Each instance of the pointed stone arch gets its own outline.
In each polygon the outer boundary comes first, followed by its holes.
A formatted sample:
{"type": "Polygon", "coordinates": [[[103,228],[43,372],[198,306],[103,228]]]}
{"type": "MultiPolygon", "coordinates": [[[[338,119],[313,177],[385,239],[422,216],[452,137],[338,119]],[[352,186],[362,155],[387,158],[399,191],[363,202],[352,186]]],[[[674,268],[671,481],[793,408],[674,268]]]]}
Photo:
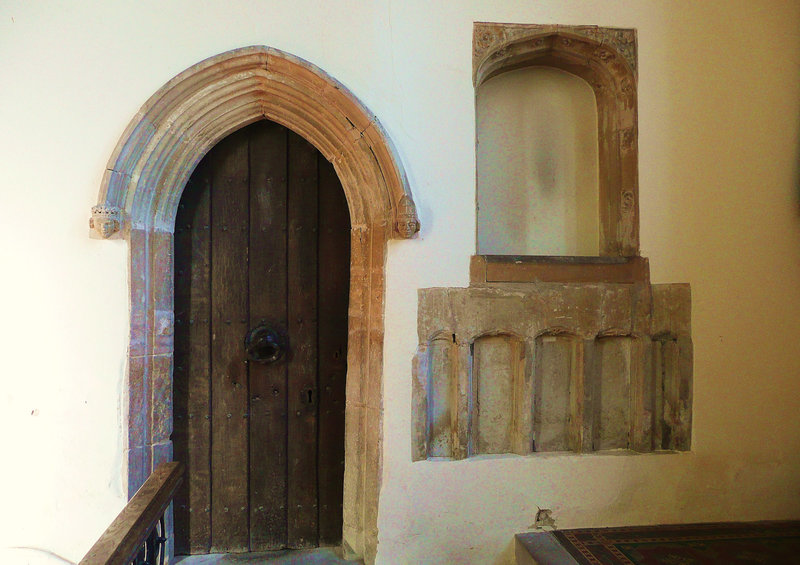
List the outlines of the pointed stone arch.
{"type": "Polygon", "coordinates": [[[126,238],[130,247],[130,341],[127,372],[127,443],[128,492],[131,497],[156,465],[172,459],[173,271],[173,229],[178,204],[189,175],[208,150],[226,135],[257,120],[268,119],[292,129],[312,143],[334,165],[348,200],[352,229],[344,485],[344,543],[372,563],[377,545],[377,514],[381,472],[382,408],[382,363],[384,324],[384,267],[387,239],[413,236],[419,225],[406,178],[391,144],[376,118],[342,85],[309,62],[272,48],[257,46],[229,51],[196,64],[169,81],[145,103],[126,129],[110,159],[101,186],[98,204],[92,211],[92,237],[126,238]]]}

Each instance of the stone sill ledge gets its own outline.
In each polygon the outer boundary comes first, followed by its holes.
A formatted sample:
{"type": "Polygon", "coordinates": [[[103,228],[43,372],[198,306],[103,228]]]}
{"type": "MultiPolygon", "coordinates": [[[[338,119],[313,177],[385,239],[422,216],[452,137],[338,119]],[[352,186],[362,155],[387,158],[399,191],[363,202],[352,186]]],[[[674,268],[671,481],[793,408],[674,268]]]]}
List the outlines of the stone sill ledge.
{"type": "Polygon", "coordinates": [[[550,459],[572,457],[577,457],[581,458],[603,456],[617,457],[622,456],[654,456],[677,455],[684,456],[694,454],[689,450],[685,451],[673,450],[657,450],[645,452],[636,451],[631,449],[610,449],[587,452],[562,451],[540,452],[534,452],[526,454],[507,453],[497,454],[476,454],[464,458],[440,457],[429,457],[414,462],[426,461],[434,464],[452,462],[472,462],[526,459],[550,459]]]}
{"type": "Polygon", "coordinates": [[[470,268],[470,285],[481,285],[504,283],[550,282],[561,283],[617,283],[628,284],[641,283],[650,284],[649,259],[637,256],[629,257],[579,257],[499,255],[476,255],[471,257],[470,268]]]}

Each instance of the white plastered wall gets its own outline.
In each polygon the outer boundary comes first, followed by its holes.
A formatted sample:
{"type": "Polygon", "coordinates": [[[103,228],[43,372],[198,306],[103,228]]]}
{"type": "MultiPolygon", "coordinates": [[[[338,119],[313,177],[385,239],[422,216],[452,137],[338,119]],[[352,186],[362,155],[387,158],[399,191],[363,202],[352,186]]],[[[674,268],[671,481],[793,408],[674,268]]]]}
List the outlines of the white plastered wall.
{"type": "Polygon", "coordinates": [[[795,343],[800,332],[800,218],[798,188],[800,113],[800,6],[796,1],[731,2],[547,1],[530,3],[502,0],[480,2],[380,1],[205,2],[201,10],[195,2],[6,2],[0,3],[0,367],[0,425],[3,453],[0,475],[0,563],[59,563],[48,551],[76,562],[124,504],[123,443],[123,380],[128,331],[127,250],[124,242],[88,240],[87,222],[108,157],[132,115],[167,79],[202,59],[236,47],[264,43],[310,60],[350,88],[379,118],[399,151],[418,205],[423,228],[418,240],[391,242],[388,256],[384,382],[384,467],[378,561],[387,564],[448,563],[502,564],[510,561],[512,535],[531,524],[538,506],[551,509],[559,527],[690,521],[800,518],[800,360],[795,343]],[[692,283],[695,357],[694,452],[682,455],[493,457],[455,462],[410,462],[411,361],[416,345],[416,291],[421,287],[467,285],[469,256],[475,252],[474,93],[471,80],[472,21],[586,24],[637,28],[639,40],[640,197],[642,254],[650,258],[653,281],[692,283]]]}

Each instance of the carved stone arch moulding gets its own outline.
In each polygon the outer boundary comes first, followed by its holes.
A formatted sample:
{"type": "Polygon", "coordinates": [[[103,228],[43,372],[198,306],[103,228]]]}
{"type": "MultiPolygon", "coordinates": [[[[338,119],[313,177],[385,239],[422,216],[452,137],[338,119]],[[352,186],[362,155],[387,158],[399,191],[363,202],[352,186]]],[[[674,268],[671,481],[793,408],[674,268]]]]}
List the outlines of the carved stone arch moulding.
{"type": "Polygon", "coordinates": [[[526,24],[508,24],[475,22],[473,39],[473,80],[476,90],[487,80],[504,72],[532,66],[542,66],[558,68],[584,79],[594,91],[598,115],[598,137],[600,222],[600,255],[631,257],[639,255],[638,185],[637,53],[635,30],[592,26],[573,26],[526,24]]]}
{"type": "Polygon", "coordinates": [[[253,46],[220,54],[194,65],[168,82],[146,102],[127,127],[109,161],[90,223],[92,238],[127,238],[130,246],[129,274],[131,297],[130,336],[127,375],[127,443],[128,491],[131,496],[158,464],[171,460],[173,335],[173,224],[183,188],[195,167],[209,149],[228,134],[257,120],[268,119],[290,128],[311,142],[334,166],[346,194],[352,225],[344,490],[344,543],[371,563],[377,548],[377,514],[381,472],[384,263],[387,239],[413,237],[420,225],[403,169],[388,138],[375,117],[346,88],[311,63],[269,47],[253,46]]]}

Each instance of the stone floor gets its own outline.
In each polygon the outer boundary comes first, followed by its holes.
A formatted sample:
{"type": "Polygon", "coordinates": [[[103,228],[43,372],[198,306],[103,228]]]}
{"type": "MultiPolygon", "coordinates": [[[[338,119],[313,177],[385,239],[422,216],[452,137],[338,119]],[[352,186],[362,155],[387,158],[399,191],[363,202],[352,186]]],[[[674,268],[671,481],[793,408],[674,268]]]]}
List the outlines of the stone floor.
{"type": "Polygon", "coordinates": [[[181,565],[355,565],[361,562],[344,560],[338,556],[339,552],[331,547],[307,550],[286,550],[262,553],[224,554],[217,554],[186,556],[176,556],[174,563],[181,565]]]}

